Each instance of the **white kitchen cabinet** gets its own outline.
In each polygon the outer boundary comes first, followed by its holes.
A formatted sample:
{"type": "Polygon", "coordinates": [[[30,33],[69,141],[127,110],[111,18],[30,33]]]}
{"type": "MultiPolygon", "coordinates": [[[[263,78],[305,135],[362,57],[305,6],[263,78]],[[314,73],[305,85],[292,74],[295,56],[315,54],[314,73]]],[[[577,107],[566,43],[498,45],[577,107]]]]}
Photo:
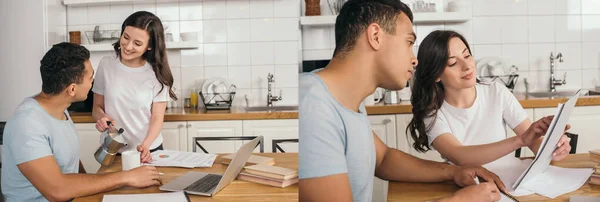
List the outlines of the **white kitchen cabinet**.
{"type": "MultiPolygon", "coordinates": [[[[578,106],[580,107],[575,107],[570,117],[568,122],[571,126],[571,129],[567,132],[573,133],[578,135],[577,149],[576,152],[579,153],[588,153],[589,150],[600,149],[600,127],[597,127],[598,121],[600,118],[600,106],[578,106]]],[[[557,108],[536,108],[534,113],[536,118],[534,120],[538,120],[543,117],[550,115],[555,115],[557,108]]]]}
{"type": "MultiPolygon", "coordinates": [[[[298,119],[282,119],[278,120],[243,120],[243,136],[258,136],[262,135],[264,139],[264,153],[271,153],[273,147],[272,140],[291,139],[298,139],[299,130],[299,126],[298,119]]],[[[281,143],[280,146],[285,152],[298,153],[298,143],[281,143]]],[[[253,151],[256,153],[260,152],[259,147],[258,147],[253,151]]],[[[242,141],[245,143],[246,141],[242,141]]]]}
{"type": "Polygon", "coordinates": [[[163,148],[166,150],[187,151],[187,131],[186,127],[188,122],[164,122],[163,127],[161,133],[163,136],[163,148]]]}
{"type": "Polygon", "coordinates": [[[424,153],[419,152],[415,150],[412,146],[414,142],[409,132],[406,131],[407,127],[411,120],[413,116],[412,114],[402,114],[396,115],[397,133],[396,135],[397,139],[397,148],[400,150],[419,158],[429,160],[435,161],[442,162],[444,161],[439,153],[435,150],[431,150],[424,153]]]}
{"type": "MultiPolygon", "coordinates": [[[[533,152],[527,147],[522,147],[520,157],[530,157],[535,156],[533,152]]],[[[536,119],[534,120],[535,116],[534,115],[534,109],[525,109],[526,113],[527,112],[529,120],[533,122],[533,121],[538,120],[536,119]]],[[[512,129],[507,125],[505,126],[507,133],[507,138],[509,138],[515,136],[517,136],[516,135],[512,129]]],[[[513,153],[512,153],[513,155],[515,154],[513,153]]]]}
{"type": "Polygon", "coordinates": [[[100,168],[100,164],[95,160],[94,154],[100,145],[100,134],[95,127],[95,123],[78,123],[74,125],[79,139],[80,155],[80,159],[87,173],[96,173],[99,168],[100,168]]]}
{"type": "MultiPolygon", "coordinates": [[[[372,116],[368,116],[373,132],[380,138],[382,142],[392,148],[396,148],[396,137],[395,133],[396,129],[395,118],[397,118],[393,115],[374,115],[372,116]]],[[[374,179],[372,201],[387,201],[388,185],[388,181],[375,177],[374,179]]]]}
{"type": "Polygon", "coordinates": [[[393,115],[373,115],[368,117],[371,124],[372,129],[383,142],[390,147],[396,148],[396,117],[393,115]]]}
{"type": "MultiPolygon", "coordinates": [[[[200,148],[195,145],[193,138],[196,137],[237,137],[242,136],[242,131],[243,125],[241,120],[237,120],[233,121],[191,121],[187,122],[186,126],[187,132],[187,151],[192,152],[194,147],[196,147],[196,152],[203,152],[200,148]]],[[[233,140],[224,140],[222,141],[199,141],[200,144],[210,153],[218,154],[223,153],[233,153],[237,151],[242,144],[242,141],[233,140]]]]}

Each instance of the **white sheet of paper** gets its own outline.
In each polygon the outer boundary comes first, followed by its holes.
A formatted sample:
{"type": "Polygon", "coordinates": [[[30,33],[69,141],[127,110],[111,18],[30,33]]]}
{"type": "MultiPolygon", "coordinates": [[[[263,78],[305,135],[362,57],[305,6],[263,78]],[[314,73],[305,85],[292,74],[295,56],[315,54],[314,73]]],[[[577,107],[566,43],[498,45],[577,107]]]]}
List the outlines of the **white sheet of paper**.
{"type": "Polygon", "coordinates": [[[540,146],[536,156],[531,165],[523,172],[512,186],[513,188],[518,190],[518,187],[522,185],[523,183],[531,180],[540,174],[544,172],[550,165],[552,158],[552,154],[556,148],[556,146],[564,133],[564,130],[567,124],[577,100],[579,97],[579,91],[565,103],[561,104],[557,107],[557,111],[554,118],[551,123],[546,133],[540,146]]]}
{"type": "Polygon", "coordinates": [[[499,176],[502,181],[505,185],[508,193],[514,196],[521,196],[533,194],[533,192],[521,188],[516,190],[512,188],[512,184],[516,181],[519,176],[531,163],[532,159],[521,160],[515,157],[511,154],[501,158],[491,163],[484,165],[484,167],[499,176]]]}
{"type": "Polygon", "coordinates": [[[187,168],[202,167],[212,167],[213,164],[216,158],[215,154],[196,153],[192,152],[187,152],[167,150],[160,150],[152,153],[152,162],[143,165],[148,165],[161,167],[183,167],[187,168]]]}
{"type": "Polygon", "coordinates": [[[173,202],[186,202],[188,201],[183,191],[178,192],[170,192],[150,194],[124,194],[108,195],[104,195],[102,202],[162,202],[166,201],[173,202]]]}
{"type": "Polygon", "coordinates": [[[546,197],[553,199],[561,195],[574,191],[578,189],[586,183],[588,178],[591,176],[594,170],[590,168],[564,168],[551,166],[546,169],[546,171],[540,174],[528,181],[524,182],[521,186],[525,189],[529,190],[546,197]]]}

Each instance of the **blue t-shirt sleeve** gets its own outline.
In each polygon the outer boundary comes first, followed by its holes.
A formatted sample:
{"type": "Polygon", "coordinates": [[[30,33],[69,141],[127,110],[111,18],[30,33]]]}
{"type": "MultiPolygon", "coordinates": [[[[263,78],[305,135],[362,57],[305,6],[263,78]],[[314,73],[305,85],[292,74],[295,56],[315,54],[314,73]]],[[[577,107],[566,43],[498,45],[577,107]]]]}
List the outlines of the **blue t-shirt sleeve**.
{"type": "Polygon", "coordinates": [[[15,161],[16,165],[17,165],[47,156],[53,155],[52,150],[50,146],[50,140],[48,135],[41,127],[38,123],[34,124],[29,124],[24,121],[20,121],[15,123],[10,132],[11,136],[8,140],[8,142],[4,142],[4,145],[8,147],[15,161]]]}
{"type": "Polygon", "coordinates": [[[346,143],[345,133],[342,128],[343,124],[338,116],[333,106],[329,106],[320,102],[316,102],[300,104],[299,109],[299,178],[302,179],[322,177],[338,174],[347,173],[348,171],[345,153],[346,143]]]}

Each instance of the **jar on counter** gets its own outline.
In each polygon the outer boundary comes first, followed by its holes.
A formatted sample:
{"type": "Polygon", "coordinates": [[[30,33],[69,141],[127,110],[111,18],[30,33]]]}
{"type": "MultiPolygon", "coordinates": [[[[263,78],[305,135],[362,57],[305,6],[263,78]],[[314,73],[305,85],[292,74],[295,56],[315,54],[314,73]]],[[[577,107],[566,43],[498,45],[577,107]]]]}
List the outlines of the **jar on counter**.
{"type": "Polygon", "coordinates": [[[191,107],[191,103],[190,98],[185,98],[184,101],[184,108],[190,108],[191,107]]]}

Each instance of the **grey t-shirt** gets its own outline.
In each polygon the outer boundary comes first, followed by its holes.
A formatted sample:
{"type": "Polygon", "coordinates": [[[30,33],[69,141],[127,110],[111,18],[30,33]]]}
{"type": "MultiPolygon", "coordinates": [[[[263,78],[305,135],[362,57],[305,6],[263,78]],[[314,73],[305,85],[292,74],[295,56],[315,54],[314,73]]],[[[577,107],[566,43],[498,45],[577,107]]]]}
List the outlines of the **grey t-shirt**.
{"type": "Polygon", "coordinates": [[[2,166],[1,183],[2,193],[5,197],[7,202],[18,201],[48,201],[27,179],[18,169],[17,165],[44,157],[52,155],[60,168],[62,173],[79,173],[79,140],[74,125],[67,112],[68,111],[64,111],[69,120],[60,120],[53,117],[45,111],[37,101],[31,97],[25,99],[17,108],[11,118],[7,123],[4,131],[2,153],[2,166]]]}
{"type": "Polygon", "coordinates": [[[300,87],[299,94],[299,179],[314,178],[346,173],[348,174],[350,184],[354,201],[372,201],[373,184],[376,160],[376,155],[372,130],[363,103],[359,108],[359,112],[351,111],[339,103],[330,93],[322,79],[314,73],[304,73],[300,75],[299,82],[300,87]]]}

